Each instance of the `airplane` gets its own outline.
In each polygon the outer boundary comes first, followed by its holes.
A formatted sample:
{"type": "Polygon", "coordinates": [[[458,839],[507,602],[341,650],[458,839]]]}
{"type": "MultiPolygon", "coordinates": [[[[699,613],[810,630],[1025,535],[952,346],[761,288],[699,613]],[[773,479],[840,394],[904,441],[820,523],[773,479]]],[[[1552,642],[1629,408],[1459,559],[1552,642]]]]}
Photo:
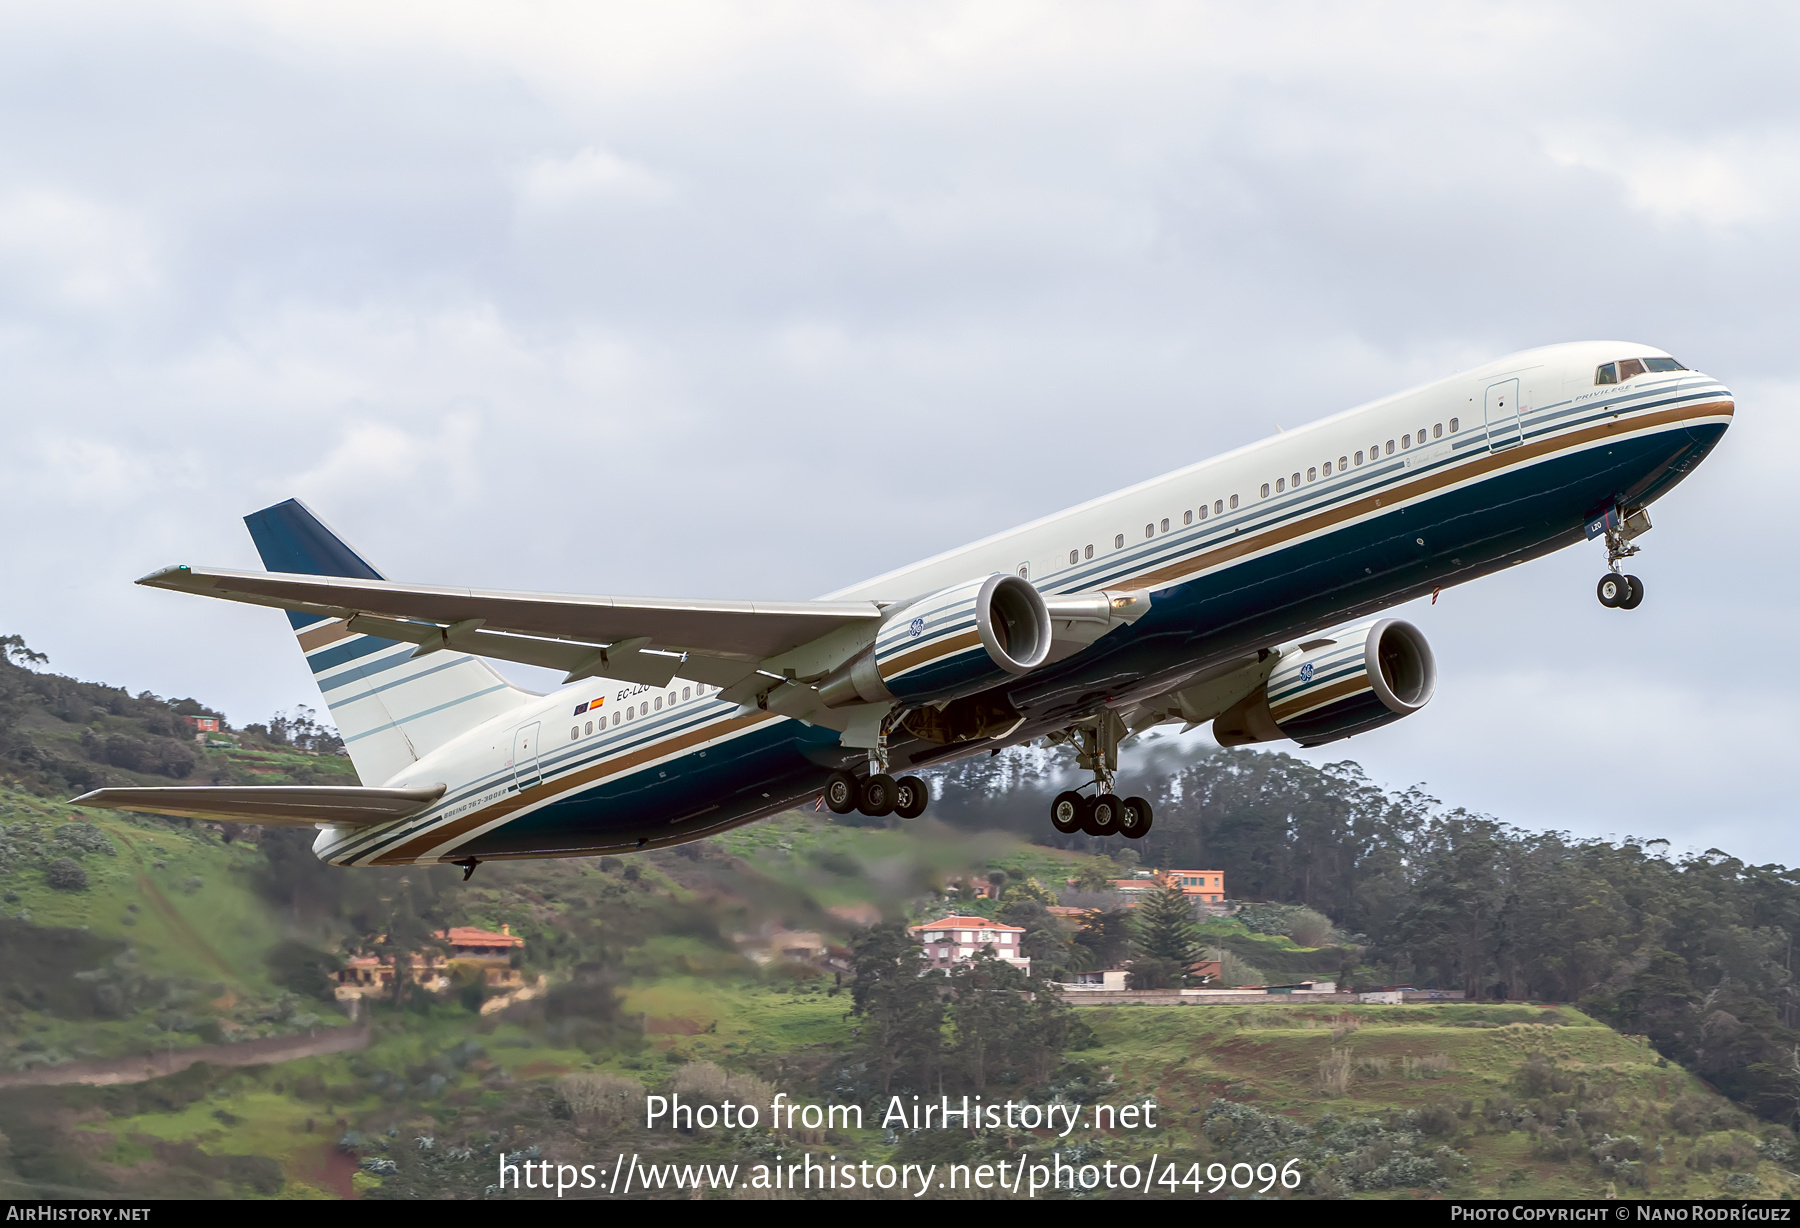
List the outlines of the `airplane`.
{"type": "Polygon", "coordinates": [[[1059,833],[1142,838],[1155,818],[1146,800],[1116,795],[1120,741],[1158,724],[1205,725],[1225,747],[1288,739],[1312,747],[1366,732],[1420,711],[1436,691],[1437,663],[1421,630],[1382,611],[1585,541],[1602,540],[1608,561],[1596,594],[1606,608],[1635,610],[1645,586],[1622,568],[1650,526],[1647,508],[1706,458],[1732,421],[1735,402],[1726,385],[1645,344],[1599,341],[1537,347],[1289,431],[809,601],[689,600],[473,590],[390,581],[295,499],[246,516],[264,573],[176,565],[144,577],[139,584],[285,610],[358,774],[361,786],[101,788],[74,800],[78,805],[317,829],[314,854],[337,867],[454,863],[469,876],[482,861],[609,854],[687,843],[820,799],[836,814],[920,816],[931,798],[918,770],[1032,741],[1069,747],[1092,781],[1054,798],[1049,819],[1059,833]],[[483,657],[564,670],[562,688],[539,695],[506,682],[483,657]]]}

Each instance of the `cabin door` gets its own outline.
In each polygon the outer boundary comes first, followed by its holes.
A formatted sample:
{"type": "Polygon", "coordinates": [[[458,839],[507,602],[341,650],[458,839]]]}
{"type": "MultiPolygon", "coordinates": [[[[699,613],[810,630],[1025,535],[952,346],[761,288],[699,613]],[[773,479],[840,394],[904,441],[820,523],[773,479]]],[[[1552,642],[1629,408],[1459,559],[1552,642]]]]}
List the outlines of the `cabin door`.
{"type": "Polygon", "coordinates": [[[1513,378],[1489,386],[1486,393],[1485,415],[1490,451],[1495,452],[1517,446],[1522,442],[1522,431],[1518,401],[1519,381],[1513,378]]]}
{"type": "Polygon", "coordinates": [[[513,748],[512,764],[516,788],[522,791],[536,785],[541,778],[538,756],[540,723],[534,722],[523,726],[516,731],[513,748]]]}

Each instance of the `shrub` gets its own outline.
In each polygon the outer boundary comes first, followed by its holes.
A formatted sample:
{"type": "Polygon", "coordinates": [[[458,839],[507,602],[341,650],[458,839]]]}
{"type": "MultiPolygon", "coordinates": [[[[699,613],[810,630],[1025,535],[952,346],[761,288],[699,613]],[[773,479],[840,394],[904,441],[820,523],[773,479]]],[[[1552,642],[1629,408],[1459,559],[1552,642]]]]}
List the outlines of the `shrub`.
{"type": "Polygon", "coordinates": [[[52,888],[65,891],[77,891],[86,890],[88,886],[88,877],[84,868],[71,858],[64,857],[54,860],[46,870],[46,880],[52,888]]]}
{"type": "Polygon", "coordinates": [[[556,1092],[572,1118],[579,1122],[591,1122],[602,1127],[612,1127],[635,1120],[642,1109],[645,1090],[641,1082],[627,1077],[602,1073],[567,1074],[556,1081],[556,1092]]]}

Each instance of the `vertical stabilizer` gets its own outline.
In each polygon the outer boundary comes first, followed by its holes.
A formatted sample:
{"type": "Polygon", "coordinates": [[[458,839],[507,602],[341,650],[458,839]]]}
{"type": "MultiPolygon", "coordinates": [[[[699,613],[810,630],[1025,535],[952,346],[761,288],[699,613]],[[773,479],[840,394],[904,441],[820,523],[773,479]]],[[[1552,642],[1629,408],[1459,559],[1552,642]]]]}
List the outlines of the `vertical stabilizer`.
{"type": "MultiPolygon", "coordinates": [[[[298,612],[287,613],[323,697],[364,786],[379,786],[420,758],[478,724],[530,701],[531,694],[507,683],[485,661],[448,649],[413,658],[415,645],[347,631],[345,621],[298,612]]],[[[374,579],[386,578],[332,532],[299,500],[291,499],[244,517],[265,567],[276,572],[374,579]]]]}

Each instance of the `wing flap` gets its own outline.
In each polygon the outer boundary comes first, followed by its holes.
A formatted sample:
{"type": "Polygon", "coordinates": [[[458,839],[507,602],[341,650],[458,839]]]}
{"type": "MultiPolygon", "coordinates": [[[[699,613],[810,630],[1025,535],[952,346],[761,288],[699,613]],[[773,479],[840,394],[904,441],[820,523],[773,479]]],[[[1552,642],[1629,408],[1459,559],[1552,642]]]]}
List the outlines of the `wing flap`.
{"type": "Polygon", "coordinates": [[[316,825],[368,826],[398,820],[420,812],[445,793],[445,785],[410,788],[376,788],[356,786],[252,786],[122,787],[102,788],[73,799],[72,805],[276,826],[310,827],[316,825]]]}

